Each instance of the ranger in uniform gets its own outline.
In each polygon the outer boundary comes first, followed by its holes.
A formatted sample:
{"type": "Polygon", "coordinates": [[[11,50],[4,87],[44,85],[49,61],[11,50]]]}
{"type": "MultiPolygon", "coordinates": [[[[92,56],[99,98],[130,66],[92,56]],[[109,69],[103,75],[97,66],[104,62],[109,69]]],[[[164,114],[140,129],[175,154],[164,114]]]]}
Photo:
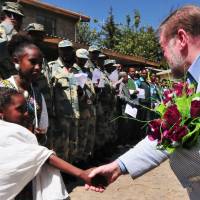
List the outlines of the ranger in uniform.
{"type": "Polygon", "coordinates": [[[76,62],[73,66],[72,70],[75,75],[82,73],[83,74],[84,73],[87,77],[85,80],[85,84],[81,86],[78,86],[79,107],[80,111],[79,130],[79,141],[77,159],[84,161],[93,155],[95,142],[96,119],[96,112],[95,103],[96,97],[94,87],[91,79],[88,74],[88,71],[84,66],[87,61],[89,52],[85,49],[78,49],[76,52],[76,62]]]}
{"type": "Polygon", "coordinates": [[[63,158],[68,160],[69,162],[73,162],[74,155],[76,155],[78,142],[78,120],[80,116],[79,110],[79,106],[76,81],[71,71],[72,65],[72,61],[70,61],[70,55],[73,60],[73,52],[74,50],[73,45],[70,41],[66,40],[62,40],[58,45],[59,55],[58,59],[54,61],[48,63],[50,68],[52,72],[52,79],[51,81],[53,85],[53,98],[55,118],[54,125],[55,127],[53,128],[54,132],[51,139],[54,148],[57,154],[63,158]]]}
{"type": "Polygon", "coordinates": [[[101,78],[98,85],[97,104],[97,114],[96,135],[96,146],[95,144],[96,149],[95,153],[98,158],[102,158],[103,154],[102,153],[103,150],[108,151],[108,148],[101,148],[104,146],[110,145],[109,146],[115,141],[117,135],[116,132],[116,122],[112,121],[115,117],[116,103],[115,94],[114,90],[112,86],[112,82],[109,79],[109,75],[106,70],[104,63],[105,63],[106,57],[102,52],[99,56],[97,64],[101,73],[101,78]],[[99,149],[103,149],[100,152],[99,149]]]}
{"type": "Polygon", "coordinates": [[[85,67],[88,71],[89,78],[93,79],[92,78],[92,74],[95,68],[97,68],[97,63],[98,57],[100,53],[100,49],[95,45],[91,45],[93,46],[90,46],[88,50],[89,54],[89,58],[86,63],[85,66],[85,67]]]}
{"type": "Polygon", "coordinates": [[[12,75],[17,73],[17,72],[14,67],[8,56],[7,47],[7,42],[11,40],[12,36],[16,34],[20,29],[22,22],[24,16],[22,11],[22,7],[19,3],[13,2],[5,2],[2,6],[1,14],[0,33],[0,53],[1,51],[0,58],[0,79],[6,79],[10,77],[12,75]]]}

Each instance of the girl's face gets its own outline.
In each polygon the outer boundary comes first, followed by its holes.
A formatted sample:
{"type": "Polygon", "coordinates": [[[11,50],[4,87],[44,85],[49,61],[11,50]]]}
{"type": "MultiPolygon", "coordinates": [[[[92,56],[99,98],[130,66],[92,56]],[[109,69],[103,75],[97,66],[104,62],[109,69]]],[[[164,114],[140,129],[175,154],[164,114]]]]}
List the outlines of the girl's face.
{"type": "Polygon", "coordinates": [[[24,50],[24,54],[18,58],[18,63],[20,67],[20,73],[26,80],[31,82],[35,80],[37,80],[40,75],[42,66],[43,58],[43,57],[39,49],[37,48],[25,48],[24,50]]]}
{"type": "Polygon", "coordinates": [[[4,120],[9,122],[18,124],[24,126],[26,126],[28,119],[27,104],[25,99],[23,95],[19,94],[16,94],[11,96],[11,100],[9,104],[4,107],[2,111],[2,115],[4,120]]]}

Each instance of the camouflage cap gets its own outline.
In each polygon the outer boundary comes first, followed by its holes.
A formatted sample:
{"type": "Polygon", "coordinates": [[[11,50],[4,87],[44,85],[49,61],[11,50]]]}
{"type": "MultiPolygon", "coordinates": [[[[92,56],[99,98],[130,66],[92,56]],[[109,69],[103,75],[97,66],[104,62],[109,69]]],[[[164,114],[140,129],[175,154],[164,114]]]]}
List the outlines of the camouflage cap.
{"type": "Polygon", "coordinates": [[[114,64],[113,65],[113,66],[118,67],[122,66],[120,65],[122,64],[116,63],[114,64]]]}
{"type": "Polygon", "coordinates": [[[101,53],[100,53],[98,57],[104,59],[102,58],[106,58],[106,55],[101,53]]]}
{"type": "Polygon", "coordinates": [[[88,59],[89,52],[85,49],[78,49],[76,52],[76,57],[86,59],[88,59]]]}
{"type": "Polygon", "coordinates": [[[22,7],[19,3],[15,2],[5,2],[2,6],[2,11],[8,11],[19,15],[24,16],[22,9],[22,7]]]}
{"type": "Polygon", "coordinates": [[[111,59],[107,59],[104,61],[104,65],[107,65],[112,64],[112,65],[116,64],[116,61],[111,59]]]}
{"type": "Polygon", "coordinates": [[[100,48],[98,46],[94,45],[93,45],[89,47],[88,51],[91,52],[97,51],[100,52],[100,48]]]}
{"type": "Polygon", "coordinates": [[[73,47],[73,43],[71,41],[67,40],[63,40],[59,42],[58,45],[59,48],[69,47],[73,47]]]}
{"type": "Polygon", "coordinates": [[[28,31],[26,32],[33,31],[45,32],[44,27],[42,24],[36,23],[30,23],[24,30],[28,31]]]}

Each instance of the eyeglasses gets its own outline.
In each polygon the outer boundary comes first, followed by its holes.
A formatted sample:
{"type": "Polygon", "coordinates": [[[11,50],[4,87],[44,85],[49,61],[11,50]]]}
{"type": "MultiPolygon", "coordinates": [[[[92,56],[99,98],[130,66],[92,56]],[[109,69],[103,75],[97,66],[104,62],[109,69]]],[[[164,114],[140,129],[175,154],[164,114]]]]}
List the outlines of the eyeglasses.
{"type": "Polygon", "coordinates": [[[19,15],[15,13],[9,12],[5,12],[7,17],[12,18],[10,19],[14,19],[18,21],[22,20],[23,16],[19,15]]]}

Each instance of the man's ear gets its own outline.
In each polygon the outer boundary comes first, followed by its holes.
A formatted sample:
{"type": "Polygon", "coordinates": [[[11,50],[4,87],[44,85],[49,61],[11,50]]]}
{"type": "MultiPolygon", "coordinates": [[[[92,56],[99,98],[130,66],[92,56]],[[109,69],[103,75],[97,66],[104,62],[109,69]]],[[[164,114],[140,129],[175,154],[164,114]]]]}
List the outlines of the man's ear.
{"type": "Polygon", "coordinates": [[[182,50],[186,47],[188,43],[188,38],[189,40],[187,32],[183,29],[179,29],[177,33],[178,43],[179,41],[179,46],[180,50],[182,50]]]}
{"type": "Polygon", "coordinates": [[[17,57],[13,57],[13,59],[12,60],[15,66],[15,68],[18,72],[20,70],[19,59],[17,57]]]}

